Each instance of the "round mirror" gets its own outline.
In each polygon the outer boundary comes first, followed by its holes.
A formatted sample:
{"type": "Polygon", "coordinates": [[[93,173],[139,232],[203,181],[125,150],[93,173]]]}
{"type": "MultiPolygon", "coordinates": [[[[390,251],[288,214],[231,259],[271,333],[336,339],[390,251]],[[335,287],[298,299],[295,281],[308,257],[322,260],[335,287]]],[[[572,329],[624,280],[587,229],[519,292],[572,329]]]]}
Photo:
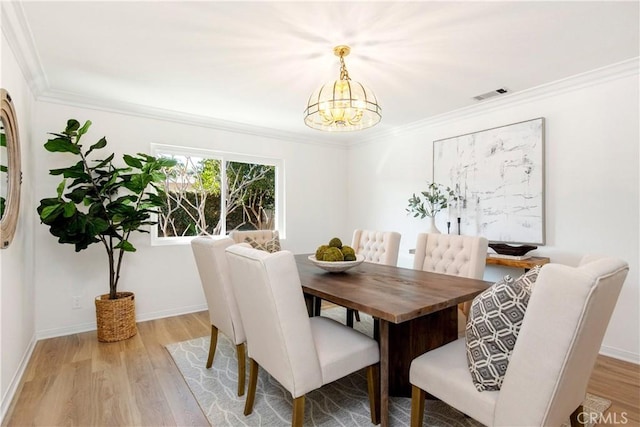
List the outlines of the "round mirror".
{"type": "Polygon", "coordinates": [[[4,249],[9,245],[15,233],[18,218],[20,199],[21,172],[20,149],[17,121],[11,98],[6,89],[0,89],[1,104],[0,125],[0,247],[4,249]]]}

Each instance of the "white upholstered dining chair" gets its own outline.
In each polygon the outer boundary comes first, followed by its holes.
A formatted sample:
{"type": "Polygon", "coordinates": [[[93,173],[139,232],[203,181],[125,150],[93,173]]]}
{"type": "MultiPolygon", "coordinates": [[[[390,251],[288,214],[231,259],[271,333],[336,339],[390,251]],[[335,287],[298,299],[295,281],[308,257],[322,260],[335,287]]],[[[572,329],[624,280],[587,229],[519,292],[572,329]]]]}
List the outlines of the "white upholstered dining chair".
{"type": "Polygon", "coordinates": [[[387,265],[397,265],[401,235],[400,233],[392,231],[380,231],[356,229],[353,234],[352,247],[356,254],[360,254],[364,256],[365,262],[369,262],[387,265]]]}
{"type": "Polygon", "coordinates": [[[218,332],[220,331],[232,341],[236,347],[238,366],[238,396],[244,395],[246,372],[245,341],[245,334],[237,304],[231,286],[228,264],[225,253],[225,249],[234,244],[233,240],[227,237],[220,238],[198,237],[191,240],[191,245],[207,303],[211,326],[211,340],[206,368],[210,368],[213,362],[217,344],[218,332]]]}
{"type": "Polygon", "coordinates": [[[465,337],[428,352],[413,360],[410,369],[410,381],[412,385],[412,426],[422,426],[425,391],[488,426],[558,426],[570,419],[572,425],[580,425],[585,417],[581,414],[587,386],[609,321],[628,270],[628,264],[622,260],[589,256],[584,258],[577,268],[552,263],[543,266],[533,287],[521,328],[513,349],[500,390],[479,392],[474,386],[467,362],[465,337]]]}
{"type": "MultiPolygon", "coordinates": [[[[354,231],[351,245],[356,254],[363,255],[365,262],[396,266],[397,264],[401,234],[394,231],[380,231],[356,229],[354,231]]],[[[347,310],[347,324],[353,324],[353,316],[355,315],[356,319],[360,322],[359,312],[355,311],[347,310]]]]}
{"type": "Polygon", "coordinates": [[[250,363],[249,384],[244,413],[248,416],[252,411],[256,392],[258,369],[262,367],[292,394],[293,400],[292,426],[301,426],[304,419],[304,406],[305,394],[326,384],[366,367],[372,423],[377,424],[379,417],[379,349],[376,341],[331,319],[320,317],[309,318],[294,256],[288,251],[269,253],[241,245],[233,245],[226,250],[236,297],[247,336],[247,344],[250,363]]]}
{"type": "MultiPolygon", "coordinates": [[[[440,234],[420,233],[417,237],[413,269],[482,280],[486,264],[488,242],[486,238],[478,236],[468,236],[448,234],[440,234]]],[[[470,301],[459,305],[460,310],[467,316],[470,308],[470,301]]]]}

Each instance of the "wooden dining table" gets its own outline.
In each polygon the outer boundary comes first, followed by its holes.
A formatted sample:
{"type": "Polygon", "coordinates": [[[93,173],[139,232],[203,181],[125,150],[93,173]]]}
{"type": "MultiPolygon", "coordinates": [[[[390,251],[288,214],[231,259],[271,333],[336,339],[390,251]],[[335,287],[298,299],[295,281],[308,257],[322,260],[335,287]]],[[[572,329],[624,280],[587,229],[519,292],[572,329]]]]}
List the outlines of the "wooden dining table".
{"type": "Polygon", "coordinates": [[[381,426],[386,427],[389,422],[389,395],[410,397],[409,368],[412,360],[423,353],[457,339],[458,333],[458,304],[472,299],[492,284],[486,281],[365,262],[343,273],[330,273],[319,268],[308,259],[308,253],[295,256],[303,290],[311,316],[316,314],[316,300],[320,299],[371,315],[378,324],[377,337],[380,347],[380,380],[381,426]]]}

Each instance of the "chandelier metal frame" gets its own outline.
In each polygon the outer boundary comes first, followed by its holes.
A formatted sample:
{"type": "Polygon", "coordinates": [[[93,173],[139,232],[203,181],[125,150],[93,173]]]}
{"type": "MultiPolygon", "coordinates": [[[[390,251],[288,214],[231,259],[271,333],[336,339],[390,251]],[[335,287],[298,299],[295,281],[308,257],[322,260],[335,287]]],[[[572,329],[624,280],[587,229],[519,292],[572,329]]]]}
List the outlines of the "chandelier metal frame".
{"type": "Polygon", "coordinates": [[[333,132],[340,132],[360,130],[375,126],[381,119],[381,108],[374,93],[364,85],[356,81],[352,81],[345,64],[344,59],[351,51],[350,46],[340,45],[334,48],[334,54],[339,57],[340,65],[340,78],[324,85],[312,93],[308,101],[307,107],[304,111],[304,121],[306,125],[314,129],[333,132]]]}

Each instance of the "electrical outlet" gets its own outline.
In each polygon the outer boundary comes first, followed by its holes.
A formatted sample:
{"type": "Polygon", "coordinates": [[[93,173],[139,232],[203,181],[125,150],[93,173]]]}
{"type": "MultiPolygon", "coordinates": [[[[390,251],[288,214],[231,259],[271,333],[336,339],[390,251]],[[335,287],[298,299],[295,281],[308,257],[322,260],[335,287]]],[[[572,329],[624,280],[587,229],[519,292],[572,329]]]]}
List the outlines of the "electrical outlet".
{"type": "Polygon", "coordinates": [[[80,309],[81,307],[81,303],[80,296],[73,296],[72,299],[72,308],[75,309],[80,309]]]}

